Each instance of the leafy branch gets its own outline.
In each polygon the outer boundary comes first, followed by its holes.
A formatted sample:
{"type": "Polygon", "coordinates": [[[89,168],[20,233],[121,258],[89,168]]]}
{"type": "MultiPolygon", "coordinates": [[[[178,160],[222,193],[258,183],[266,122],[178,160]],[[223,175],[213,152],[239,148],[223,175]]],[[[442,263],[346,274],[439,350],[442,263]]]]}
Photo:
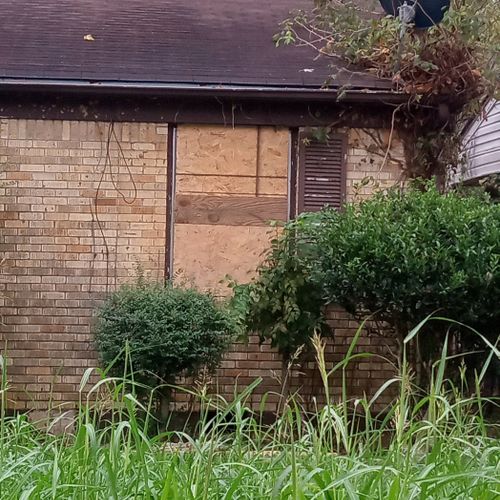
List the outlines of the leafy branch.
{"type": "Polygon", "coordinates": [[[293,12],[282,24],[275,41],[278,45],[295,44],[314,48],[319,56],[326,56],[331,64],[331,77],[324,85],[329,86],[340,72],[369,73],[392,82],[394,90],[408,96],[407,105],[398,110],[396,124],[406,147],[406,168],[410,177],[431,177],[435,175],[443,177],[449,168],[459,169],[461,161],[461,132],[465,125],[480,114],[485,101],[498,95],[498,75],[500,71],[500,24],[498,20],[499,0],[452,0],[450,8],[441,23],[426,30],[417,29],[410,26],[403,30],[400,19],[362,8],[352,0],[315,0],[313,9],[293,12]]]}

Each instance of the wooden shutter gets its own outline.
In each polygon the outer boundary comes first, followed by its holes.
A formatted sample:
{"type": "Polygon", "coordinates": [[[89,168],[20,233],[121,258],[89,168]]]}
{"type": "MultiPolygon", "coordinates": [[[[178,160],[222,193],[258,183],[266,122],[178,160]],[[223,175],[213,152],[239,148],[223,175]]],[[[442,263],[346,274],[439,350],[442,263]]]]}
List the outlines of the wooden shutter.
{"type": "Polygon", "coordinates": [[[347,150],[347,139],[345,135],[336,134],[330,136],[327,142],[319,142],[307,136],[300,136],[299,153],[299,170],[298,207],[299,213],[306,211],[318,211],[327,206],[339,209],[343,204],[345,196],[345,162],[347,150]]]}

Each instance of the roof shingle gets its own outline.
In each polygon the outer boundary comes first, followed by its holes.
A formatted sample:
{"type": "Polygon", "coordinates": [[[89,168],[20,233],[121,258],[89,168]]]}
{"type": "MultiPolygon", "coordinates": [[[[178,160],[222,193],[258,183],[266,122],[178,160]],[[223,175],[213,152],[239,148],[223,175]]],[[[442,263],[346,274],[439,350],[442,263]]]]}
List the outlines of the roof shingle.
{"type": "MultiPolygon", "coordinates": [[[[305,47],[289,47],[275,48],[272,38],[279,28],[279,22],[288,16],[289,10],[312,5],[308,0],[193,0],[187,2],[169,0],[1,0],[0,79],[73,80],[91,82],[120,82],[176,84],[269,86],[304,88],[320,88],[328,77],[330,60],[316,60],[314,51],[305,47]],[[95,41],[85,41],[83,36],[91,34],[95,41]]],[[[353,88],[390,89],[390,83],[365,74],[341,72],[331,84],[336,87],[349,83],[353,88]]]]}

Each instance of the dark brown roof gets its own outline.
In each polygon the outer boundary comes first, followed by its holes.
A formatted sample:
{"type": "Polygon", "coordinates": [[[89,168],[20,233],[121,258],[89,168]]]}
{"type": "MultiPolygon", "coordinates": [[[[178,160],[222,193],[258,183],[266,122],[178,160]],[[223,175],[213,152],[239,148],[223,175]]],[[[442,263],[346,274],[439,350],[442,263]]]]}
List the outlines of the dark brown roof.
{"type": "MultiPolygon", "coordinates": [[[[131,82],[145,86],[154,84],[177,85],[227,85],[308,88],[320,88],[328,77],[330,61],[314,60],[315,54],[312,49],[295,47],[275,48],[272,38],[281,22],[292,8],[311,6],[312,0],[21,0],[0,0],[1,11],[0,78],[3,82],[15,79],[91,82],[131,82]],[[84,41],[85,35],[91,35],[95,41],[84,41]]],[[[342,72],[332,84],[339,87],[349,82],[353,88],[390,89],[390,83],[367,75],[342,72]]]]}

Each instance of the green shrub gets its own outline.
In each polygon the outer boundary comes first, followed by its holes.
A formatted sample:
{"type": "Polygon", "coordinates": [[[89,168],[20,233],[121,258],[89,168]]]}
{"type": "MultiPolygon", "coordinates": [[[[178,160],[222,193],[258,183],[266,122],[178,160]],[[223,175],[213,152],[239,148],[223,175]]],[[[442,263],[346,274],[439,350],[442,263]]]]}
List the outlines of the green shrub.
{"type": "Polygon", "coordinates": [[[104,366],[112,365],[112,372],[121,376],[126,370],[130,371],[129,362],[136,373],[136,379],[152,385],[158,385],[161,381],[172,382],[174,377],[179,374],[193,374],[202,367],[213,369],[218,365],[224,352],[228,347],[235,329],[233,320],[228,309],[217,303],[211,295],[202,293],[194,289],[186,289],[173,286],[164,286],[160,284],[140,282],[134,285],[126,285],[111,295],[98,311],[98,319],[96,329],[96,343],[104,366]],[[129,349],[125,349],[128,342],[129,349]]]}
{"type": "MultiPolygon", "coordinates": [[[[453,192],[441,194],[432,183],[402,191],[396,189],[381,193],[358,205],[350,204],[341,212],[329,210],[315,216],[305,216],[301,223],[301,238],[310,245],[311,251],[307,265],[311,271],[311,281],[322,288],[325,302],[338,304],[357,317],[364,317],[368,315],[393,327],[396,333],[407,331],[429,315],[436,313],[474,327],[495,342],[498,337],[500,321],[500,205],[492,203],[483,196],[462,196],[453,192]]],[[[447,328],[440,322],[430,322],[426,327],[427,336],[420,341],[419,352],[423,361],[433,358],[440,349],[447,328]]],[[[460,351],[485,347],[477,344],[478,338],[463,331],[455,336],[460,351]]]]}
{"type": "Polygon", "coordinates": [[[436,312],[497,336],[500,316],[500,207],[476,196],[465,197],[450,193],[441,195],[432,184],[425,189],[393,190],[375,195],[372,199],[358,205],[348,205],[342,213],[330,211],[324,213],[320,225],[312,235],[316,246],[313,280],[322,284],[326,301],[338,303],[354,314],[369,313],[406,331],[428,315],[436,312]]]}
{"type": "Polygon", "coordinates": [[[311,282],[309,271],[302,260],[297,258],[298,249],[294,234],[295,225],[285,225],[283,236],[272,240],[270,249],[265,260],[257,269],[257,276],[252,282],[242,285],[233,285],[234,293],[232,303],[233,307],[239,314],[240,321],[246,331],[258,334],[261,343],[269,341],[271,347],[276,348],[286,363],[298,349],[304,346],[308,349],[312,335],[316,332],[325,334],[329,332],[323,313],[322,290],[311,282]]]}
{"type": "MultiPolygon", "coordinates": [[[[401,191],[396,189],[377,194],[372,198],[359,204],[347,204],[342,211],[328,210],[312,214],[304,214],[286,226],[280,239],[274,244],[265,266],[261,268],[256,282],[251,285],[247,321],[281,350],[303,343],[314,327],[322,322],[321,308],[328,304],[338,304],[361,320],[368,316],[387,325],[399,337],[429,315],[436,313],[474,327],[493,342],[497,341],[500,323],[500,205],[492,203],[484,196],[465,196],[452,192],[443,195],[430,183],[401,191]]],[[[429,369],[428,362],[440,351],[448,326],[437,320],[426,325],[426,335],[422,335],[415,353],[420,358],[420,366],[429,369]]],[[[482,348],[478,337],[455,327],[455,345],[460,352],[482,348]]]]}

